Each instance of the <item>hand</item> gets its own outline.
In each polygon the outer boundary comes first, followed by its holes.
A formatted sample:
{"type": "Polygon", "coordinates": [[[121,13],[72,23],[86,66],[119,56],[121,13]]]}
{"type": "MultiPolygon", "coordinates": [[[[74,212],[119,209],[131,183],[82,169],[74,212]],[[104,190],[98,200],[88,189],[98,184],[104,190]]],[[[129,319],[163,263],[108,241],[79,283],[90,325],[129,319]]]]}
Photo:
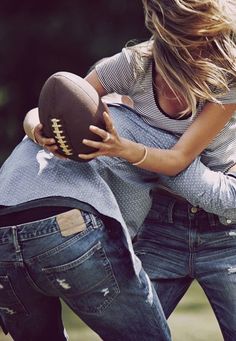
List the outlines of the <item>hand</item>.
{"type": "Polygon", "coordinates": [[[127,149],[126,142],[127,140],[120,137],[116,131],[111,118],[107,112],[104,112],[103,114],[106,127],[106,130],[104,130],[92,125],[89,127],[90,131],[91,131],[102,138],[101,142],[84,139],[82,142],[86,145],[90,147],[97,149],[94,153],[86,154],[79,154],[78,156],[83,159],[87,160],[95,158],[99,156],[113,156],[122,157],[124,151],[126,147],[127,149]]]}
{"type": "Polygon", "coordinates": [[[43,126],[42,124],[38,124],[33,130],[33,135],[36,142],[38,144],[47,150],[52,153],[56,156],[62,159],[67,159],[58,153],[57,152],[58,148],[56,144],[56,142],[54,138],[48,138],[44,136],[43,135],[43,126]]]}

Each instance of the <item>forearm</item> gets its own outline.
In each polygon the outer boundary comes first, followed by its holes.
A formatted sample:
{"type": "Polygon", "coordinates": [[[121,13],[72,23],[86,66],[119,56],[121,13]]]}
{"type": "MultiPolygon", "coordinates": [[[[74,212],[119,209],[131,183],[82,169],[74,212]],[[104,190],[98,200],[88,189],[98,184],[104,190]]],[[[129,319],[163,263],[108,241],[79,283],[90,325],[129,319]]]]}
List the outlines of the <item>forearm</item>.
{"type": "MultiPolygon", "coordinates": [[[[175,192],[185,198],[194,205],[198,205],[207,211],[234,219],[236,219],[236,179],[219,172],[212,171],[203,164],[199,157],[193,161],[188,168],[175,177],[159,175],[159,179],[162,184],[170,188],[175,192]]],[[[137,142],[144,144],[153,148],[162,148],[167,149],[176,144],[177,140],[176,136],[166,131],[150,127],[132,112],[124,109],[121,116],[119,108],[109,108],[116,127],[118,131],[124,138],[131,139],[137,142]],[[146,130],[147,134],[143,134],[146,130]]]]}
{"type": "Polygon", "coordinates": [[[23,127],[26,134],[30,139],[35,140],[34,134],[34,130],[36,126],[40,123],[39,119],[38,108],[34,108],[27,113],[23,122],[23,127]]]}
{"type": "Polygon", "coordinates": [[[175,176],[187,167],[192,161],[186,154],[186,156],[179,150],[169,149],[165,149],[153,148],[147,147],[146,156],[144,147],[140,149],[140,144],[130,141],[123,139],[124,148],[119,156],[125,159],[131,163],[135,163],[140,160],[141,160],[144,155],[143,163],[142,161],[138,166],[143,169],[153,172],[157,173],[171,176],[175,176]]]}
{"type": "Polygon", "coordinates": [[[143,160],[138,166],[146,170],[166,175],[170,175],[172,176],[176,175],[188,167],[195,158],[202,153],[202,152],[225,126],[232,116],[236,109],[236,104],[221,105],[212,103],[208,103],[203,109],[201,113],[191,125],[176,142],[177,143],[166,149],[162,148],[149,148],[145,159],[142,159],[138,148],[131,144],[124,147],[123,155],[126,160],[133,163],[134,157],[138,160],[143,160]]]}

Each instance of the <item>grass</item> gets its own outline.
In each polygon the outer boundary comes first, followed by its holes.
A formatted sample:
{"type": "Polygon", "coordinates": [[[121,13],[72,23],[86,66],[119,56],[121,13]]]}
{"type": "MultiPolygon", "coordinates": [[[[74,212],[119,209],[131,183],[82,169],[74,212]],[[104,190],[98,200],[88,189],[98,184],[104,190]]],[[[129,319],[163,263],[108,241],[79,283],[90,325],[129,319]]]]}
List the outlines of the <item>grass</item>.
{"type": "MultiPolygon", "coordinates": [[[[170,318],[169,323],[171,330],[173,341],[208,341],[210,340],[219,341],[223,340],[216,320],[205,296],[198,284],[194,283],[177,308],[170,318]]],[[[65,324],[69,337],[70,341],[97,341],[102,340],[92,331],[70,310],[65,306],[63,306],[63,312],[65,324]]],[[[12,340],[11,338],[0,333],[0,341],[8,341],[12,340]]]]}
{"type": "Polygon", "coordinates": [[[171,330],[172,336],[173,341],[207,341],[211,340],[216,341],[224,341],[220,331],[218,324],[211,308],[205,295],[200,287],[197,283],[193,283],[193,284],[188,292],[184,297],[174,312],[171,316],[169,320],[169,325],[171,330]]]}

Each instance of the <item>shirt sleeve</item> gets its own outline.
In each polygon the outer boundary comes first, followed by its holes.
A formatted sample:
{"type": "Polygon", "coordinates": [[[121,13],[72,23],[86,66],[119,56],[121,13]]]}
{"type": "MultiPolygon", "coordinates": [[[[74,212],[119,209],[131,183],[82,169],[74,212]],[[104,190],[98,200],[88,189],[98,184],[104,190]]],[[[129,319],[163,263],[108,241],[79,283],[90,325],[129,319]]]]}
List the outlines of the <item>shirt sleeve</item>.
{"type": "Polygon", "coordinates": [[[215,172],[206,167],[200,160],[198,157],[187,169],[175,177],[171,177],[159,176],[162,183],[186,199],[195,206],[198,206],[202,208],[206,211],[228,219],[236,221],[236,178],[220,172],[215,172]]]}
{"type": "MultiPolygon", "coordinates": [[[[188,168],[183,171],[178,175],[174,177],[167,176],[160,174],[158,176],[158,182],[169,188],[174,192],[186,199],[194,206],[198,206],[210,213],[223,217],[227,220],[233,220],[236,224],[236,179],[221,172],[213,171],[201,162],[201,157],[199,156],[190,164],[188,168]]],[[[143,134],[144,124],[139,123],[140,127],[140,133],[135,132],[135,136],[137,136],[136,142],[142,143],[149,147],[165,149],[171,148],[178,141],[178,136],[163,130],[149,126],[148,129],[148,134],[143,134]]],[[[132,133],[134,134],[134,128],[132,133]]]]}
{"type": "Polygon", "coordinates": [[[111,57],[105,58],[102,62],[97,64],[95,68],[99,79],[101,83],[107,92],[107,93],[111,93],[115,92],[122,95],[132,95],[132,88],[135,81],[135,56],[132,50],[133,49],[123,48],[121,52],[111,57]]]}
{"type": "MultiPolygon", "coordinates": [[[[133,172],[137,172],[144,175],[143,183],[154,182],[152,188],[154,191],[157,182],[169,188],[174,192],[185,198],[194,206],[198,206],[211,213],[236,221],[236,179],[221,172],[216,172],[211,170],[201,162],[200,156],[190,164],[188,168],[175,177],[165,176],[160,174],[149,172],[137,167],[133,166],[133,170],[129,173],[125,172],[125,179],[129,175],[131,181],[133,172]]],[[[117,115],[119,108],[111,108],[110,113],[117,129],[118,133],[123,137],[145,145],[154,148],[168,149],[175,145],[178,139],[178,136],[166,131],[148,125],[137,115],[133,112],[127,109],[122,108],[122,115],[117,115]]]]}

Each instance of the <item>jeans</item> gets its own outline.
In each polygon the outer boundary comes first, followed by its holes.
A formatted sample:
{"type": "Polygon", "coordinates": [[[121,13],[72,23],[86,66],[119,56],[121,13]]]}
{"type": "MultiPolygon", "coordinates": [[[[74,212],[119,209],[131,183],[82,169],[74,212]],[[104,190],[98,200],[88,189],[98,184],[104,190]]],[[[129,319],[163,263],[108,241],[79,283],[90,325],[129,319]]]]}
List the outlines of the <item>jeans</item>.
{"type": "Polygon", "coordinates": [[[37,221],[14,226],[0,227],[0,315],[4,330],[9,332],[14,340],[19,341],[66,340],[61,314],[60,298],[86,323],[105,340],[141,340],[170,340],[169,329],[157,296],[146,273],[142,270],[137,277],[134,269],[134,265],[124,239],[122,228],[116,223],[105,226],[101,219],[92,214],[74,209],[56,216],[37,221]]]}
{"type": "Polygon", "coordinates": [[[170,315],[195,278],[206,294],[216,316],[225,340],[230,341],[236,340],[236,224],[222,225],[219,221],[217,216],[208,213],[196,207],[192,207],[187,201],[178,200],[169,194],[164,195],[157,192],[151,211],[139,233],[134,244],[135,253],[141,259],[143,267],[148,274],[159,296],[166,318],[170,315]]]}

